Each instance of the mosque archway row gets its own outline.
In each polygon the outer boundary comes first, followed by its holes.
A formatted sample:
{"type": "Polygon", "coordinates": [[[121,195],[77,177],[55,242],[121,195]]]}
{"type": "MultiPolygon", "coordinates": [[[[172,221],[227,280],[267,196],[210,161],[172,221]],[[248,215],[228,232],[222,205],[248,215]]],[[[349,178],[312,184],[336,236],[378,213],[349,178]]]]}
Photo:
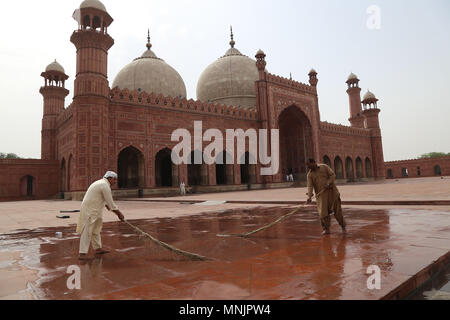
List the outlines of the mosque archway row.
{"type": "Polygon", "coordinates": [[[355,157],[349,156],[345,156],[337,155],[333,157],[327,156],[329,155],[324,155],[321,160],[321,162],[328,165],[335,172],[337,180],[347,180],[347,182],[359,181],[362,179],[368,179],[373,178],[373,171],[372,160],[368,157],[357,156],[355,157]]]}
{"type": "Polygon", "coordinates": [[[184,182],[187,186],[204,186],[227,185],[253,184],[258,182],[257,171],[256,158],[247,151],[241,157],[242,164],[236,160],[232,165],[231,156],[224,150],[217,155],[215,164],[209,165],[202,161],[202,164],[196,164],[196,158],[203,160],[203,153],[198,150],[192,151],[187,164],[175,165],[172,160],[172,149],[168,146],[162,147],[155,149],[153,157],[146,157],[144,152],[138,148],[133,146],[127,146],[120,150],[117,156],[117,171],[119,176],[118,185],[118,189],[168,188],[179,187],[180,183],[184,182]]]}

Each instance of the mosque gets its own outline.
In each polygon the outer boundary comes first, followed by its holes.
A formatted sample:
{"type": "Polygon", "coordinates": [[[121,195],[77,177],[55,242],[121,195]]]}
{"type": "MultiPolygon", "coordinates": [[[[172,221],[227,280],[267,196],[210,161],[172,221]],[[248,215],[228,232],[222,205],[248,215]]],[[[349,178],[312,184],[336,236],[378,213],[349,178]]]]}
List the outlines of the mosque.
{"type": "MultiPolygon", "coordinates": [[[[108,79],[108,51],[115,44],[107,28],[114,22],[104,5],[99,0],[84,0],[73,15],[79,26],[70,38],[76,49],[76,70],[72,103],[65,109],[65,99],[69,94],[64,82],[69,78],[62,66],[56,61],[48,65],[42,75],[44,84],[40,89],[43,99],[42,140],[41,159],[0,160],[0,199],[46,198],[63,196],[68,199],[79,198],[92,182],[100,178],[108,169],[120,173],[116,195],[138,195],[168,194],[183,182],[201,192],[271,188],[286,185],[286,175],[293,175],[298,185],[306,181],[306,159],[312,157],[332,167],[341,182],[362,181],[384,179],[386,175],[379,118],[378,99],[369,90],[362,98],[358,77],[352,73],[347,79],[349,102],[349,127],[321,121],[317,96],[318,73],[311,68],[308,84],[281,77],[268,72],[264,52],[259,49],[254,59],[243,54],[236,48],[232,33],[230,46],[221,57],[211,63],[201,75],[197,85],[197,101],[187,98],[185,84],[180,74],[153,51],[150,36],[144,52],[120,71],[110,86],[108,79]],[[261,164],[249,164],[252,155],[246,145],[245,164],[189,164],[173,165],[170,152],[177,143],[171,141],[171,133],[180,127],[193,131],[194,121],[203,121],[203,129],[216,128],[224,132],[228,129],[280,129],[280,171],[275,175],[263,177],[260,173],[261,164]]],[[[228,158],[225,150],[215,156],[228,158]]],[[[192,159],[197,151],[192,149],[192,159]]]]}

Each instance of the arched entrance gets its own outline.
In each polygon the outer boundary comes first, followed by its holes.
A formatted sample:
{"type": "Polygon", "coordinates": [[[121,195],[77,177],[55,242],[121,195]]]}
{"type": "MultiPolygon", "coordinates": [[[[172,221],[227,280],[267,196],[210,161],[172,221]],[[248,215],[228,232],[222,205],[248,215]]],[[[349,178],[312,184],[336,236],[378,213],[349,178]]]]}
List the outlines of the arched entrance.
{"type": "Polygon", "coordinates": [[[171,151],[169,148],[165,148],[157,153],[155,160],[155,179],[157,187],[170,187],[178,185],[178,176],[177,171],[178,167],[173,164],[171,158],[171,151]]]}
{"type": "Polygon", "coordinates": [[[66,176],[67,178],[66,162],[64,158],[63,159],[61,163],[61,174],[60,181],[61,185],[60,188],[61,192],[66,192],[66,176]]]}
{"type": "Polygon", "coordinates": [[[334,161],[334,165],[336,177],[338,179],[344,179],[343,163],[342,162],[341,158],[338,156],[337,156],[334,161]]]}
{"type": "Polygon", "coordinates": [[[347,181],[353,181],[354,179],[354,175],[353,160],[349,157],[347,157],[346,160],[346,173],[347,181]]]}
{"type": "Polygon", "coordinates": [[[200,151],[196,150],[191,152],[190,158],[190,162],[188,165],[188,185],[191,186],[197,186],[202,184],[202,168],[203,164],[195,164],[195,156],[200,157],[203,159],[203,155],[200,151]]]}
{"type": "Polygon", "coordinates": [[[362,179],[363,177],[363,165],[362,161],[360,157],[359,156],[356,160],[356,176],[358,179],[362,179]]]}
{"type": "Polygon", "coordinates": [[[332,168],[331,161],[329,157],[325,155],[323,158],[323,163],[327,165],[331,168],[332,168]]]}
{"type": "Polygon", "coordinates": [[[71,185],[71,178],[73,175],[73,166],[74,160],[73,162],[73,157],[74,156],[70,155],[68,163],[67,172],[68,170],[67,181],[67,191],[71,192],[70,191],[72,190],[71,185]]]}
{"type": "Polygon", "coordinates": [[[369,158],[366,158],[365,161],[365,165],[366,177],[368,178],[372,177],[372,167],[371,162],[369,158]]]}
{"type": "Polygon", "coordinates": [[[121,189],[127,189],[143,187],[145,185],[144,162],[144,157],[142,153],[137,149],[131,146],[124,149],[119,153],[118,160],[118,187],[121,189]]]}
{"type": "Polygon", "coordinates": [[[313,156],[312,127],[307,117],[300,109],[295,106],[290,106],[281,112],[278,119],[278,123],[280,132],[280,165],[281,173],[283,177],[292,173],[296,180],[306,181],[306,162],[308,158],[312,158],[313,156]]]}
{"type": "Polygon", "coordinates": [[[234,170],[233,159],[232,159],[230,154],[228,154],[225,150],[223,151],[217,155],[216,160],[216,183],[217,185],[234,184],[234,170]]]}
{"type": "Polygon", "coordinates": [[[389,169],[388,168],[387,173],[389,179],[393,178],[393,170],[392,169],[389,169]]]}
{"type": "Polygon", "coordinates": [[[31,197],[34,195],[35,191],[35,178],[29,175],[25,175],[27,176],[22,177],[20,181],[21,189],[21,194],[22,196],[31,197]]]}
{"type": "Polygon", "coordinates": [[[440,166],[438,165],[437,164],[434,168],[434,173],[436,176],[440,176],[442,175],[442,171],[440,166]]]}
{"type": "Polygon", "coordinates": [[[256,165],[254,164],[249,164],[251,163],[255,163],[255,157],[251,156],[249,152],[246,152],[242,157],[240,163],[244,162],[244,164],[240,164],[241,182],[241,184],[252,184],[256,182],[256,165]]]}

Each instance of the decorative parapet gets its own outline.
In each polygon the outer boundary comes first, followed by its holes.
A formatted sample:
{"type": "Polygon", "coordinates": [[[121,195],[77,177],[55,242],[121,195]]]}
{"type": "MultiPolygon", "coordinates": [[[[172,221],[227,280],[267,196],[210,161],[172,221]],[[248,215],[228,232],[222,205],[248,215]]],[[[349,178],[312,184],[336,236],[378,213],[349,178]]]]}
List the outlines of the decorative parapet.
{"type": "Polygon", "coordinates": [[[133,104],[133,105],[165,108],[169,110],[180,110],[195,113],[218,115],[230,117],[245,120],[257,120],[257,112],[256,108],[249,108],[221,105],[219,104],[207,103],[200,101],[188,100],[185,98],[179,98],[165,97],[161,94],[157,95],[153,93],[149,94],[145,92],[139,92],[136,90],[131,91],[127,89],[121,90],[117,87],[110,91],[110,97],[113,102],[133,104]]]}
{"type": "Polygon", "coordinates": [[[312,86],[299,82],[292,80],[279,76],[268,73],[267,74],[267,81],[283,85],[288,87],[307,92],[314,94],[316,93],[316,88],[312,86]]]}
{"type": "Polygon", "coordinates": [[[337,133],[349,135],[358,136],[370,137],[372,132],[368,129],[351,127],[342,125],[325,122],[321,122],[320,127],[321,131],[337,133]]]}
{"type": "Polygon", "coordinates": [[[72,105],[74,104],[70,104],[67,109],[64,109],[63,112],[61,112],[57,119],[57,127],[59,127],[73,116],[73,110],[72,105]]]}
{"type": "Polygon", "coordinates": [[[34,165],[32,166],[41,165],[54,165],[58,166],[59,165],[59,161],[55,160],[51,160],[33,159],[0,159],[0,165],[7,165],[11,166],[16,165],[34,165]]]}
{"type": "Polygon", "coordinates": [[[385,162],[386,167],[387,166],[392,165],[405,164],[413,162],[427,162],[425,161],[433,162],[445,160],[446,161],[450,161],[450,156],[442,156],[444,157],[426,158],[422,158],[410,159],[391,161],[385,162]]]}

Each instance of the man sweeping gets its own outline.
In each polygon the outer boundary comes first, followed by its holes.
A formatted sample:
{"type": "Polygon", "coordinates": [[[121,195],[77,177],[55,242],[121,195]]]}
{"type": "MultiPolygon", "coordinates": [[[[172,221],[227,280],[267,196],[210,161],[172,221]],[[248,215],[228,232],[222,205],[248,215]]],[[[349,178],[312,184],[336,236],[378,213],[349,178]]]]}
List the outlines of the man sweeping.
{"type": "Polygon", "coordinates": [[[317,206],[323,230],[322,236],[330,234],[330,224],[331,220],[330,215],[334,212],[335,217],[342,229],[343,233],[346,233],[346,226],[342,212],[340,194],[335,184],[336,175],[328,165],[324,164],[320,164],[318,165],[314,159],[308,159],[307,166],[310,170],[307,176],[308,199],[307,202],[309,205],[312,201],[313,189],[317,196],[317,206]]]}
{"type": "Polygon", "coordinates": [[[121,221],[125,220],[124,216],[114,202],[112,196],[111,187],[115,185],[117,182],[118,175],[114,172],[108,171],[103,178],[93,183],[88,189],[84,197],[81,207],[80,215],[76,232],[81,235],[80,239],[79,256],[79,260],[90,260],[87,255],[91,242],[96,254],[105,254],[109,252],[103,249],[102,246],[100,233],[102,229],[103,221],[103,208],[106,207],[109,211],[113,211],[121,221]]]}

